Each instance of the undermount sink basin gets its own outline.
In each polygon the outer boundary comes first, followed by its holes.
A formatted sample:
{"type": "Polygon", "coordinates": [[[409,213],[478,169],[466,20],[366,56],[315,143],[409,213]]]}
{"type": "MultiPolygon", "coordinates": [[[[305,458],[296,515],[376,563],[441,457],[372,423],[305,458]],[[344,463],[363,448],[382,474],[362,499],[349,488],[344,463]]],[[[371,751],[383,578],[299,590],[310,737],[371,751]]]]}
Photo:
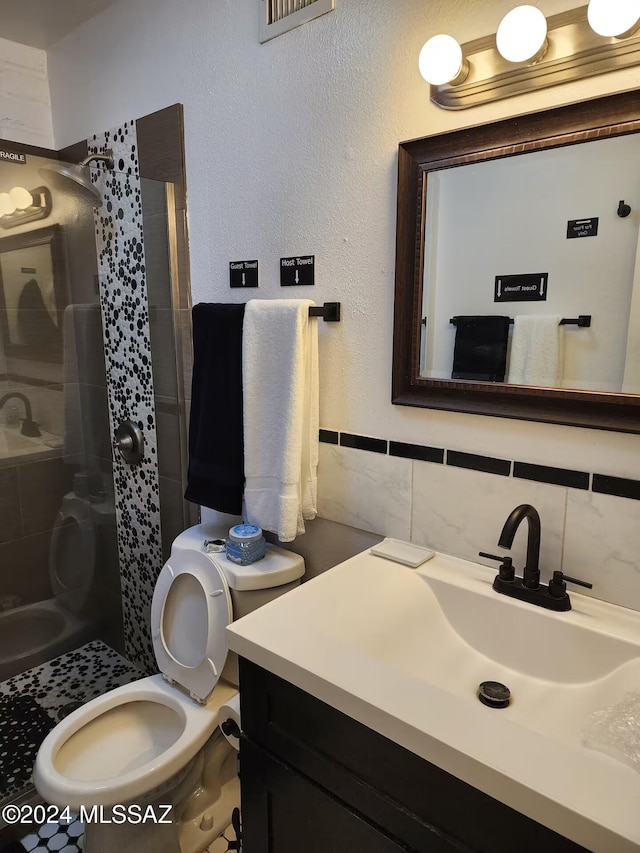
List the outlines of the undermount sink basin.
{"type": "Polygon", "coordinates": [[[496,593],[491,587],[496,570],[439,553],[415,570],[365,551],[228,626],[230,648],[473,786],[596,853],[637,853],[640,847],[640,773],[620,760],[584,744],[588,717],[640,691],[640,613],[570,591],[573,610],[558,613],[496,593]],[[490,708],[478,701],[478,686],[488,680],[508,686],[512,702],[505,708],[490,708]]]}

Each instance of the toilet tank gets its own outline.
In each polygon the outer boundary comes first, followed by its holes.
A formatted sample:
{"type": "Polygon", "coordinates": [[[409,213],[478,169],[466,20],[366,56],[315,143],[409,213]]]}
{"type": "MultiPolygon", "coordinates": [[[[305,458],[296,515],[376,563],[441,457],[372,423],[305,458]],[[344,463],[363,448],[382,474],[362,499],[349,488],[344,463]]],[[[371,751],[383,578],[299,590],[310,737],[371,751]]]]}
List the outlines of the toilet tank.
{"type": "MultiPolygon", "coordinates": [[[[298,586],[305,571],[304,559],[299,555],[268,542],[265,558],[247,566],[241,566],[227,560],[224,551],[218,553],[212,552],[208,553],[209,558],[217,564],[224,574],[230,591],[234,620],[242,617],[298,586]]],[[[206,551],[205,542],[217,539],[224,539],[228,534],[228,529],[218,524],[200,524],[186,530],[175,539],[172,546],[172,555],[182,550],[193,550],[206,551]]],[[[236,653],[229,652],[222,676],[226,681],[238,686],[238,665],[236,653]]]]}

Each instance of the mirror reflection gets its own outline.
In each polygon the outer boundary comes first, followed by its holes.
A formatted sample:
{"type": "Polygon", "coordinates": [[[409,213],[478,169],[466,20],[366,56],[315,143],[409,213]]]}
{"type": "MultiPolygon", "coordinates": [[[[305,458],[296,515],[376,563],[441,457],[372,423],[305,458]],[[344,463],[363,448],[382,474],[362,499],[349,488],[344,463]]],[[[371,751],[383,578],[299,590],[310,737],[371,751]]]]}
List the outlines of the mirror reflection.
{"type": "Polygon", "coordinates": [[[422,377],[489,382],[635,394],[640,393],[640,135],[632,134],[496,159],[430,172],[427,179],[424,248],[423,318],[420,363],[422,377]]]}

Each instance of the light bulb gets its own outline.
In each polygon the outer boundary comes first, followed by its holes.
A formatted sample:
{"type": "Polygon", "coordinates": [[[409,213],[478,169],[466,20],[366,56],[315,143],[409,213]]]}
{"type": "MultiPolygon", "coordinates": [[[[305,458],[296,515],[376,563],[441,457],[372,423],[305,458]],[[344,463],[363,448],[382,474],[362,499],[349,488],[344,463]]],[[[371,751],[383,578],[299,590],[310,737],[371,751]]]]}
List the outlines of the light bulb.
{"type": "Polygon", "coordinates": [[[634,30],[640,18],[640,0],[590,0],[588,8],[588,20],[591,27],[597,34],[606,37],[619,37],[627,35],[634,30]]]}
{"type": "Polygon", "coordinates": [[[511,62],[522,62],[533,61],[541,57],[546,48],[547,24],[545,16],[538,8],[528,5],[523,5],[512,9],[502,20],[497,30],[496,41],[498,51],[507,60],[511,62]]]}
{"type": "Polygon", "coordinates": [[[468,69],[463,57],[462,50],[459,43],[450,35],[440,34],[429,39],[422,48],[419,57],[419,70],[424,79],[432,85],[443,85],[452,81],[461,82],[466,74],[468,69]]]}
{"type": "Polygon", "coordinates": [[[18,210],[24,210],[33,205],[33,199],[31,193],[23,187],[14,187],[9,194],[11,201],[18,210]]]}
{"type": "Polygon", "coordinates": [[[4,192],[0,194],[0,216],[9,215],[15,212],[16,206],[12,201],[9,193],[4,192]]]}

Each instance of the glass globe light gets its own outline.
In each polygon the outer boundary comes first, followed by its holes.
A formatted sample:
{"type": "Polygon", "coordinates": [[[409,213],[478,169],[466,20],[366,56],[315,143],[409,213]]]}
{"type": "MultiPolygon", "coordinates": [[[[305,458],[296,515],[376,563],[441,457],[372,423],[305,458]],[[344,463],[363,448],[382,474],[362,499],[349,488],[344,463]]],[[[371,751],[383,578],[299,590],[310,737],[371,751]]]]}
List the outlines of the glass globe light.
{"type": "Polygon", "coordinates": [[[528,5],[523,5],[512,9],[502,20],[498,28],[496,38],[497,49],[504,59],[511,62],[532,62],[541,57],[546,49],[547,25],[545,16],[538,8],[528,5]]]}
{"type": "Polygon", "coordinates": [[[452,36],[440,34],[429,39],[422,48],[419,57],[419,69],[423,78],[432,85],[443,85],[453,81],[462,82],[466,73],[466,64],[463,58],[461,46],[452,36]]]}
{"type": "Polygon", "coordinates": [[[588,20],[591,27],[597,34],[606,37],[622,37],[633,32],[640,18],[640,0],[590,0],[588,8],[588,20]]]}

